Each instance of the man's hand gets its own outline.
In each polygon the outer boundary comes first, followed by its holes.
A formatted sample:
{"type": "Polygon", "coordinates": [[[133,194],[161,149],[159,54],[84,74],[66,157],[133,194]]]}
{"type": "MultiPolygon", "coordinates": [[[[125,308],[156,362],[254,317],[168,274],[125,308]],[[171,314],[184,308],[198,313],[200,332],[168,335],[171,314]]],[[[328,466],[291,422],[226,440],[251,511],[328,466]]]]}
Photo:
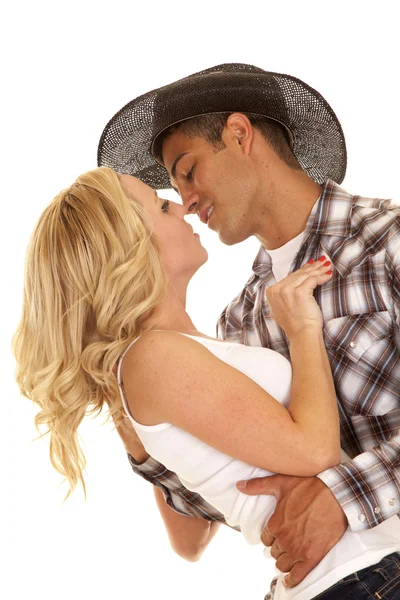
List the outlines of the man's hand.
{"type": "Polygon", "coordinates": [[[239,481],[238,489],[245,494],[252,495],[266,494],[275,496],[277,500],[277,505],[274,513],[263,530],[261,540],[265,546],[271,546],[271,555],[276,561],[276,566],[281,572],[290,573],[285,577],[284,584],[288,587],[293,587],[300,583],[306,576],[324,557],[333,546],[339,541],[346,531],[348,524],[345,514],[334,496],[326,485],[316,477],[301,478],[283,475],[276,475],[267,477],[246,481],[246,487],[242,488],[239,481]]]}

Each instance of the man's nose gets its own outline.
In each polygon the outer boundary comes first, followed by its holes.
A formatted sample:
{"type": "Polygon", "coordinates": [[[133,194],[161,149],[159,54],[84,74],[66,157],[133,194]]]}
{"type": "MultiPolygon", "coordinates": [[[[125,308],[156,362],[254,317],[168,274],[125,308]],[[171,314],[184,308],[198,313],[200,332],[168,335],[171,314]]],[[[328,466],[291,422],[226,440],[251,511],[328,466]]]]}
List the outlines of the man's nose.
{"type": "Polygon", "coordinates": [[[190,192],[182,195],[182,203],[186,210],[187,214],[195,214],[199,201],[199,195],[195,192],[190,192]]]}

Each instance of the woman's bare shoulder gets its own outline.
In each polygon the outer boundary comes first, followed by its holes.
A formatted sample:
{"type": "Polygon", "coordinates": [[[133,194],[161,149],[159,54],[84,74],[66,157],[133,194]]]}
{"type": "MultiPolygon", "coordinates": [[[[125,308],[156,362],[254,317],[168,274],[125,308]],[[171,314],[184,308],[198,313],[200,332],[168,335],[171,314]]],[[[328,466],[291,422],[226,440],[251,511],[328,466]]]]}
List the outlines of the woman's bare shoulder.
{"type": "Polygon", "coordinates": [[[144,332],[128,351],[124,360],[123,370],[125,383],[131,381],[136,386],[141,386],[148,392],[152,389],[156,394],[158,389],[176,378],[181,379],[193,373],[193,369],[200,370],[211,363],[215,365],[221,361],[201,343],[179,332],[163,330],[144,332]]]}
{"type": "Polygon", "coordinates": [[[147,425],[154,425],[165,421],[163,414],[163,409],[165,402],[171,404],[175,399],[184,397],[188,398],[193,395],[192,385],[200,373],[206,373],[213,369],[218,369],[219,359],[199,342],[178,332],[162,330],[163,331],[150,331],[143,333],[127,352],[122,369],[124,388],[131,414],[139,423],[147,425]]]}

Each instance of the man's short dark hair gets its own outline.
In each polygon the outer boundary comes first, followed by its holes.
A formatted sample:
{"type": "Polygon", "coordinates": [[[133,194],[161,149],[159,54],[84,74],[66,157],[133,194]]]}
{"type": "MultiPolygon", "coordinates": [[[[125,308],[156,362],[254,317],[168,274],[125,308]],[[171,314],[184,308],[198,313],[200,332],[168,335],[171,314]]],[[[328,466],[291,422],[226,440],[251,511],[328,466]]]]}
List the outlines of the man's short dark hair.
{"type": "MultiPolygon", "coordinates": [[[[225,146],[222,140],[222,133],[228,118],[233,112],[201,115],[181,122],[171,126],[158,137],[154,145],[154,154],[156,159],[162,161],[162,145],[167,138],[178,131],[191,138],[199,137],[204,139],[214,147],[217,151],[222,150],[225,146]]],[[[248,113],[242,113],[246,115],[253,126],[260,131],[264,138],[271,146],[278,156],[290,167],[294,169],[302,169],[293,153],[291,146],[291,141],[286,128],[276,121],[261,116],[248,113]]]]}

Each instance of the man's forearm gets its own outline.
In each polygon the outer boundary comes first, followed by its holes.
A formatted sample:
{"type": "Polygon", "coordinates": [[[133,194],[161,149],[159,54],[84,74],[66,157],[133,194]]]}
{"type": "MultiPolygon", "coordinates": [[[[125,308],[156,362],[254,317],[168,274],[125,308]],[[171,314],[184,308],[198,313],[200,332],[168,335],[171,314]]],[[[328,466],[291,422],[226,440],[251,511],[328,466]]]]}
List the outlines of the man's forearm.
{"type": "Polygon", "coordinates": [[[130,446],[129,450],[125,445],[126,452],[131,455],[131,456],[137,464],[141,464],[145,462],[149,457],[150,455],[146,452],[144,448],[139,446],[135,447],[130,446]]]}
{"type": "Polygon", "coordinates": [[[176,553],[183,558],[191,562],[195,562],[199,560],[203,552],[215,535],[221,523],[212,522],[194,517],[186,516],[177,513],[168,506],[160,489],[154,487],[154,493],[157,505],[167,531],[171,546],[176,553]]]}

